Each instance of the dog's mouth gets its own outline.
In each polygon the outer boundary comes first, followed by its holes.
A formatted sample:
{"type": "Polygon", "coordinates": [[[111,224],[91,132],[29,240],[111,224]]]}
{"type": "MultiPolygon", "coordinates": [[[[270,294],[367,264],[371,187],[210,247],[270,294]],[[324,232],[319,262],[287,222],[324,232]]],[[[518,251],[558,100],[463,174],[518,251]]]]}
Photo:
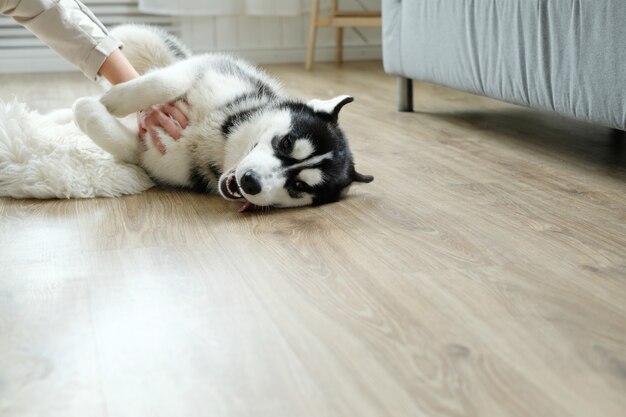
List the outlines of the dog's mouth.
{"type": "Polygon", "coordinates": [[[227,199],[234,200],[238,200],[243,198],[240,192],[240,188],[236,180],[235,171],[233,170],[225,176],[223,176],[220,182],[219,187],[221,194],[227,199]]]}
{"type": "Polygon", "coordinates": [[[219,185],[219,190],[223,197],[229,200],[244,200],[244,204],[238,211],[241,213],[258,207],[244,198],[241,192],[239,185],[236,180],[235,169],[233,169],[226,175],[221,178],[219,185]]]}

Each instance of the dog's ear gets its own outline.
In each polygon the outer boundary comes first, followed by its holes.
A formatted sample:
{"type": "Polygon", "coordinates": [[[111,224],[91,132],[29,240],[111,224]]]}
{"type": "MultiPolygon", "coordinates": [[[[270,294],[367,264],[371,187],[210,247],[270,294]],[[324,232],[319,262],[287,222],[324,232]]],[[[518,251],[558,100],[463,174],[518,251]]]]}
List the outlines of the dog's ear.
{"type": "Polygon", "coordinates": [[[338,120],[338,116],[339,112],[343,106],[355,100],[353,97],[346,95],[341,95],[329,100],[323,100],[315,99],[311,100],[307,103],[315,112],[322,113],[329,115],[332,121],[336,122],[338,120]]]}
{"type": "Polygon", "coordinates": [[[352,181],[354,182],[365,183],[369,183],[373,181],[374,177],[370,175],[364,175],[359,173],[352,167],[350,176],[352,181]]]}
{"type": "Polygon", "coordinates": [[[359,173],[352,167],[350,171],[350,183],[346,186],[345,186],[341,192],[340,197],[341,198],[345,197],[348,194],[351,187],[355,182],[360,183],[369,183],[373,181],[374,177],[370,175],[364,175],[359,173]]]}

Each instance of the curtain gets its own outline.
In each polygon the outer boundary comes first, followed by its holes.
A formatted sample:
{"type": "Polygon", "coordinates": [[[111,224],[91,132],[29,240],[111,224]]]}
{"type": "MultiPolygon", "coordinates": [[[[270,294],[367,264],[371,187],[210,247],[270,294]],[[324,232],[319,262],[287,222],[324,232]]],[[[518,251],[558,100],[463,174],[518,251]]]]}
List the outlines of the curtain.
{"type": "Polygon", "coordinates": [[[139,0],[139,10],[145,13],[160,14],[178,16],[202,16],[237,15],[266,16],[289,16],[300,15],[303,10],[300,0],[139,0]]]}

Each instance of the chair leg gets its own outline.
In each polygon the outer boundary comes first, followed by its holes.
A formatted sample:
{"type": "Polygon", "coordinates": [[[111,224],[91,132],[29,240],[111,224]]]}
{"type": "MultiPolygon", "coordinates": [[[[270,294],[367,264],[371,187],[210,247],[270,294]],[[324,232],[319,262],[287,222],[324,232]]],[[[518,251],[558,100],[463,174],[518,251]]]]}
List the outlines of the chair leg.
{"type": "Polygon", "coordinates": [[[319,11],[320,0],[313,0],[313,3],[311,11],[309,26],[308,45],[307,56],[305,66],[306,70],[311,70],[313,64],[316,42],[317,23],[318,19],[319,11]]]}
{"type": "Polygon", "coordinates": [[[336,65],[341,65],[343,60],[343,28],[340,27],[336,29],[336,52],[335,57],[336,65]]]}
{"type": "Polygon", "coordinates": [[[405,112],[413,112],[413,84],[412,79],[402,77],[398,77],[398,111],[405,112]]]}
{"type": "MultiPolygon", "coordinates": [[[[343,56],[343,27],[336,27],[336,46],[335,57],[336,65],[341,65],[343,56]]],[[[331,0],[331,16],[334,18],[337,14],[339,6],[339,0],[331,0]]]]}

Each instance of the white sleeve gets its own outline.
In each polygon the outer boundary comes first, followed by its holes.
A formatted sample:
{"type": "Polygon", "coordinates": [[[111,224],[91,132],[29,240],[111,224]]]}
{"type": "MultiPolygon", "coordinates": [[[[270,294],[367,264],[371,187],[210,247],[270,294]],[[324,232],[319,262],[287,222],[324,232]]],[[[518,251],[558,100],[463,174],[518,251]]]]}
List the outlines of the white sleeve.
{"type": "Polygon", "coordinates": [[[105,60],[112,52],[121,47],[121,42],[109,35],[107,30],[86,6],[77,0],[0,0],[0,13],[9,16],[32,32],[41,40],[71,63],[77,67],[89,78],[95,80],[101,67],[105,60]]]}

